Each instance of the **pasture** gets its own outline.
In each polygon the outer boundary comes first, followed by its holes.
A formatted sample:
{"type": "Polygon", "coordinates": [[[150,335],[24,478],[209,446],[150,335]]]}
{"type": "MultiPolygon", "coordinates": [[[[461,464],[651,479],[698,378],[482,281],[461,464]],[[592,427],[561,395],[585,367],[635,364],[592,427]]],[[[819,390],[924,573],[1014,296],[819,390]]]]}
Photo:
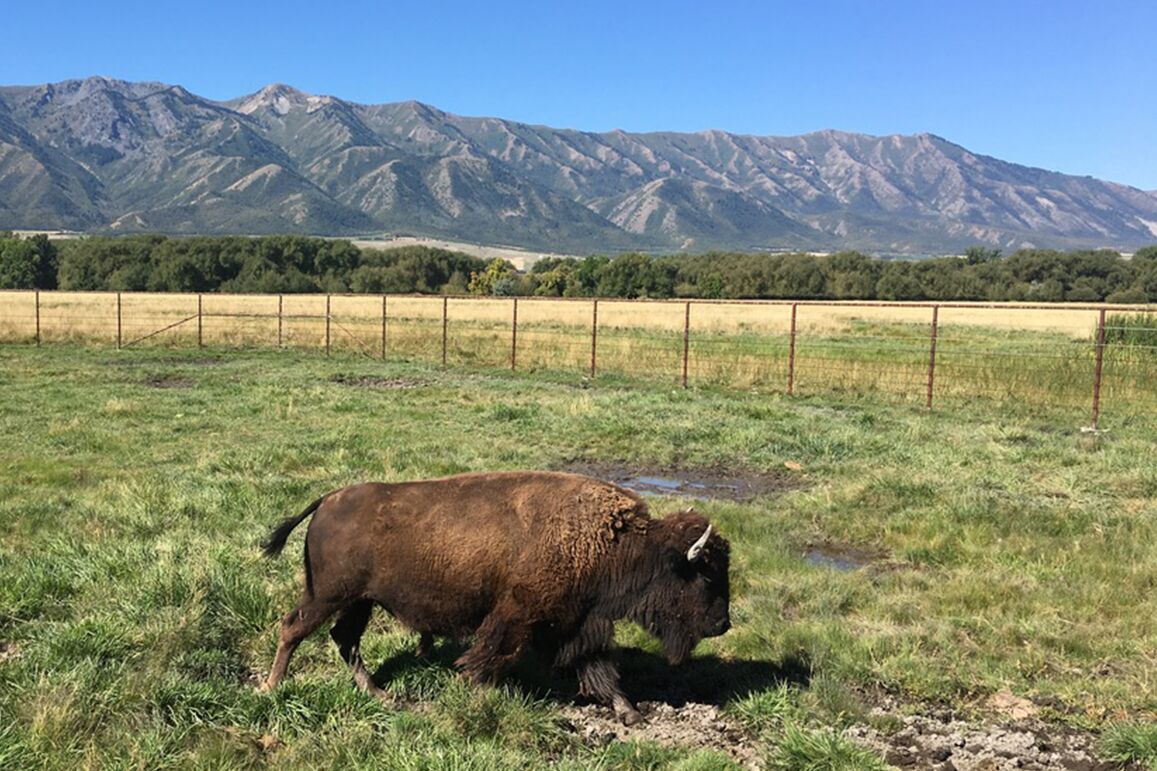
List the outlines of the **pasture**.
{"type": "MultiPolygon", "coordinates": [[[[1119,410],[1103,434],[1083,434],[1069,404],[1040,401],[947,400],[931,413],[914,403],[820,390],[790,399],[767,388],[722,388],[705,376],[683,390],[674,380],[618,375],[592,383],[576,370],[525,367],[512,375],[502,360],[444,369],[427,357],[378,361],[345,346],[331,352],[213,347],[245,340],[221,335],[200,348],[0,345],[0,759],[0,767],[179,768],[204,767],[575,768],[883,768],[883,752],[855,744],[855,736],[898,734],[906,717],[941,711],[983,723],[1007,723],[1009,697],[1044,731],[1088,735],[1102,758],[1157,764],[1157,427],[1149,410],[1119,410]],[[257,544],[277,522],[327,490],[366,479],[394,481],[476,470],[585,467],[663,476],[732,474],[765,481],[751,498],[695,502],[732,542],[732,631],[701,643],[686,671],[668,671],[653,640],[629,624],[618,629],[625,689],[677,723],[697,705],[730,727],[726,742],[704,745],[640,731],[612,737],[587,729],[599,710],[574,707],[574,681],[528,661],[497,688],[468,688],[452,672],[456,644],[440,640],[432,664],[413,658],[415,639],[378,614],[362,647],[377,680],[404,701],[392,709],[357,691],[324,631],[304,642],[280,691],[262,696],[254,688],[272,660],[279,614],[292,605],[300,584],[300,531],[279,560],[262,559],[257,544]]],[[[651,497],[656,515],[688,505],[683,497],[651,497]]]]}
{"type": "Polygon", "coordinates": [[[1157,315],[1144,306],[1116,306],[1106,314],[1105,341],[1099,366],[1097,339],[1100,310],[1092,306],[945,303],[727,302],[357,295],[271,295],[126,293],[0,292],[0,342],[71,342],[120,347],[248,346],[343,351],[381,359],[402,358],[476,369],[505,368],[531,372],[649,380],[654,382],[780,391],[798,394],[868,394],[917,403],[959,402],[981,398],[999,402],[1047,402],[1091,423],[1093,392],[1106,414],[1123,416],[1157,409],[1157,315]],[[1139,335],[1126,336],[1135,323],[1139,335]]]}

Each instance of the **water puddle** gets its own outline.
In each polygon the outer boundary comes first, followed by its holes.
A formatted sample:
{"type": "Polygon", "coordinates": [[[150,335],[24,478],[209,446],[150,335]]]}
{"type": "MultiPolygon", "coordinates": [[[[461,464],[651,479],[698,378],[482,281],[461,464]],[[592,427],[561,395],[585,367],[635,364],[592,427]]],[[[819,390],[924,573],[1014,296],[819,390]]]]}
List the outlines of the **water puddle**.
{"type": "Polygon", "coordinates": [[[803,476],[786,470],[760,471],[733,471],[660,468],[647,468],[593,461],[577,461],[566,465],[561,470],[583,474],[613,482],[640,494],[674,496],[703,500],[716,499],[745,501],[761,496],[777,494],[802,487],[807,482],[803,476]]]}
{"type": "Polygon", "coordinates": [[[806,547],[802,555],[803,560],[808,564],[841,572],[850,572],[869,565],[877,559],[875,556],[863,551],[847,547],[843,547],[833,544],[814,544],[806,547]]]}
{"type": "Polygon", "coordinates": [[[639,493],[646,494],[672,495],[700,499],[720,498],[735,499],[739,491],[739,484],[712,483],[654,476],[641,475],[620,481],[621,486],[639,493]]]}

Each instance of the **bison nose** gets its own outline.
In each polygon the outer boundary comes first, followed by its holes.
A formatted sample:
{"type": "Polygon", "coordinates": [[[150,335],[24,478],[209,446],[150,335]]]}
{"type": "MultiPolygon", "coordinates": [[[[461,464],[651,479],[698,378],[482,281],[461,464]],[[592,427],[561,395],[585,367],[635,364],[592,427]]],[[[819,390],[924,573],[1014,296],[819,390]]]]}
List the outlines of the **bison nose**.
{"type": "Polygon", "coordinates": [[[729,616],[724,616],[716,625],[715,635],[721,635],[727,632],[730,628],[731,624],[729,616]]]}

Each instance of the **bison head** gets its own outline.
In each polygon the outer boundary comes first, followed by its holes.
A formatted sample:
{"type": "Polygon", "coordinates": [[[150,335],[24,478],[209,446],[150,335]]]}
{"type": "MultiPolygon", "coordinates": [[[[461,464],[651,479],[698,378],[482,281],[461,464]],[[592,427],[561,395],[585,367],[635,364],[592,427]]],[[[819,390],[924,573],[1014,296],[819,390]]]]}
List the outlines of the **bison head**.
{"type": "Polygon", "coordinates": [[[729,609],[729,543],[716,533],[705,518],[689,510],[654,522],[648,534],[654,556],[653,575],[630,617],[662,641],[664,652],[671,664],[681,664],[701,638],[721,635],[730,628],[729,609]]]}

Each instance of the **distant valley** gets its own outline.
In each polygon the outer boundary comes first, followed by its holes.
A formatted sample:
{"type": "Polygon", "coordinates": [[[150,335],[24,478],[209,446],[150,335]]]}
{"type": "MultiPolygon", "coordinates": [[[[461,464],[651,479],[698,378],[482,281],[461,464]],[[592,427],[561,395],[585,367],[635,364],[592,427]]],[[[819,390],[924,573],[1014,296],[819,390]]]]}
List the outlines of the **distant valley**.
{"type": "Polygon", "coordinates": [[[594,133],[450,114],[417,102],[364,105],[275,85],[225,103],[206,99],[176,85],[92,78],[45,85],[0,87],[0,229],[62,229],[90,232],[239,233],[304,233],[341,236],[401,235],[506,245],[548,252],[856,249],[885,255],[958,253],[968,246],[1132,249],[1157,242],[1157,195],[1125,185],[1031,168],[979,155],[932,134],[878,137],[828,130],[796,137],[759,137],[712,131],[693,133],[594,133]]]}

